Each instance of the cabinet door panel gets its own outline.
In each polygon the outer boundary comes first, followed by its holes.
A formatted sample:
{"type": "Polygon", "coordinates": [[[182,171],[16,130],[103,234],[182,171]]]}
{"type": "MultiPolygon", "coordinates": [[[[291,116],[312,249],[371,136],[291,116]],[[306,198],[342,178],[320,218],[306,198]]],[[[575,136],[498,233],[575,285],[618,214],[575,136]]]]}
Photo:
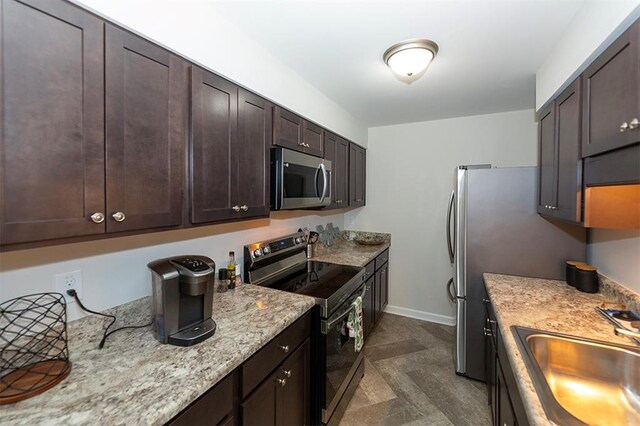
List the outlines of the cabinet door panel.
{"type": "Polygon", "coordinates": [[[555,206],[556,157],[554,111],[554,106],[551,105],[540,113],[538,125],[539,151],[539,156],[540,166],[538,211],[543,214],[550,214],[551,210],[547,206],[555,206]]]}
{"type": "Polygon", "coordinates": [[[374,288],[375,288],[374,295],[374,321],[376,324],[379,320],[381,315],[382,301],[382,285],[383,283],[382,270],[378,270],[375,275],[375,279],[374,288]]]}
{"type": "Polygon", "coordinates": [[[333,171],[335,178],[335,190],[334,192],[337,206],[343,208],[347,206],[348,202],[349,166],[349,142],[339,137],[337,141],[335,156],[336,160],[333,167],[333,171]]]}
{"type": "Polygon", "coordinates": [[[388,297],[389,279],[388,274],[389,276],[388,264],[387,264],[381,268],[381,291],[380,302],[381,306],[379,310],[384,311],[384,310],[388,304],[388,297]]]}
{"type": "Polygon", "coordinates": [[[553,211],[554,216],[568,221],[581,222],[582,188],[581,134],[580,97],[580,78],[556,100],[557,151],[558,155],[557,166],[557,209],[553,211]]]}
{"type": "Polygon", "coordinates": [[[186,94],[186,65],[181,59],[142,39],[111,26],[106,27],[106,128],[107,228],[108,232],[181,225],[184,131],[183,113],[186,94]],[[127,216],[123,222],[117,222],[110,216],[115,212],[123,212],[127,216]]]}
{"type": "Polygon", "coordinates": [[[303,142],[305,145],[303,151],[311,155],[322,156],[323,154],[323,149],[324,129],[316,124],[304,120],[303,125],[303,142]]]}
{"type": "Polygon", "coordinates": [[[277,387],[277,397],[278,401],[277,410],[277,424],[282,425],[306,425],[310,424],[310,407],[311,403],[310,370],[310,341],[308,338],[283,364],[280,369],[280,377],[286,381],[286,385],[277,387]]]}
{"type": "Polygon", "coordinates": [[[260,425],[271,426],[277,424],[277,386],[281,386],[277,384],[278,375],[282,373],[278,369],[272,374],[241,404],[242,424],[247,425],[251,425],[262,426],[260,425]]]}
{"type": "Polygon", "coordinates": [[[235,218],[238,214],[231,208],[236,204],[238,182],[237,165],[237,140],[236,136],[238,87],[222,78],[193,66],[192,71],[192,129],[191,152],[191,219],[193,223],[200,223],[235,218]]]}
{"type": "Polygon", "coordinates": [[[0,162],[2,170],[0,178],[0,243],[7,244],[104,233],[105,223],[95,224],[89,219],[93,213],[104,212],[104,100],[103,25],[100,20],[64,2],[45,2],[2,0],[2,119],[1,123],[0,162]]]}
{"type": "Polygon", "coordinates": [[[620,132],[621,123],[629,123],[634,118],[640,119],[640,21],[637,21],[624,33],[584,71],[583,129],[582,154],[585,157],[617,148],[640,141],[640,128],[620,132]]]}
{"type": "Polygon", "coordinates": [[[264,99],[240,88],[238,106],[238,195],[237,202],[242,206],[247,206],[247,211],[242,210],[237,216],[242,217],[263,216],[269,214],[270,206],[269,193],[270,181],[270,159],[269,152],[272,141],[272,111],[271,104],[264,99]]]}
{"type": "Polygon", "coordinates": [[[302,150],[303,128],[303,119],[295,114],[291,112],[276,106],[273,113],[274,127],[274,133],[273,144],[284,147],[296,150],[302,150]]]}
{"type": "Polygon", "coordinates": [[[361,147],[355,144],[351,143],[349,145],[349,206],[354,207],[365,206],[366,162],[366,151],[361,147]]]}

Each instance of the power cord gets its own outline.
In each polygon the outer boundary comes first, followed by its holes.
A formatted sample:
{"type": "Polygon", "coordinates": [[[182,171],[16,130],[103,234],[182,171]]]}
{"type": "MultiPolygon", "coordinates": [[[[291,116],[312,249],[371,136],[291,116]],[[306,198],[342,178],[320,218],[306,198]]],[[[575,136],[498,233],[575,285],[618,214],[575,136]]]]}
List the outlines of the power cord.
{"type": "Polygon", "coordinates": [[[144,328],[152,325],[152,321],[147,324],[134,326],[126,326],[120,327],[109,332],[109,330],[113,325],[116,321],[116,317],[114,315],[106,314],[94,311],[87,308],[83,305],[78,296],[76,291],[72,289],[69,290],[67,290],[67,294],[75,299],[81,309],[92,314],[93,314],[109,318],[112,320],[111,321],[104,331],[103,337],[99,344],[99,349],[103,348],[107,338],[112,334],[119,331],[126,329],[135,329],[144,328]]]}

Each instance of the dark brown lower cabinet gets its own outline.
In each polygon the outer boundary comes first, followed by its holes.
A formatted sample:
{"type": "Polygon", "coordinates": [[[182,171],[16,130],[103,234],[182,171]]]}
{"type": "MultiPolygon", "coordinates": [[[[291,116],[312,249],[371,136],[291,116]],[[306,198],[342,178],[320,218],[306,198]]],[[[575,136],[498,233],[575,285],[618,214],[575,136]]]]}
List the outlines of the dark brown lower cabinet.
{"type": "Polygon", "coordinates": [[[389,251],[388,249],[368,263],[365,267],[369,275],[365,284],[366,288],[363,305],[364,336],[368,336],[381,317],[384,310],[388,304],[389,290],[389,270],[388,261],[389,251]]]}
{"type": "Polygon", "coordinates": [[[199,398],[186,409],[167,424],[174,426],[185,425],[233,425],[233,417],[234,382],[237,372],[234,371],[223,379],[211,389],[199,398]]]}
{"type": "Polygon", "coordinates": [[[219,382],[168,423],[172,425],[306,425],[311,424],[311,413],[313,397],[311,383],[311,312],[308,312],[268,343],[248,360],[219,382]]]}
{"type": "Polygon", "coordinates": [[[487,382],[488,404],[490,405],[492,416],[492,424],[496,426],[527,425],[529,424],[521,397],[517,388],[514,375],[509,362],[492,306],[487,299],[485,305],[485,350],[486,358],[485,363],[487,382]]]}
{"type": "Polygon", "coordinates": [[[297,349],[251,394],[245,399],[241,406],[242,418],[242,424],[249,425],[308,425],[310,421],[310,340],[308,339],[297,349]]]}

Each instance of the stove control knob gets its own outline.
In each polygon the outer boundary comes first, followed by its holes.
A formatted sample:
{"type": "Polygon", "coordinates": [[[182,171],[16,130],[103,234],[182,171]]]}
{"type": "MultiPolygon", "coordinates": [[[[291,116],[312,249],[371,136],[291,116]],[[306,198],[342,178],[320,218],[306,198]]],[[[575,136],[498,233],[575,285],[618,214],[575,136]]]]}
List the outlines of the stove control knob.
{"type": "Polygon", "coordinates": [[[294,241],[295,243],[296,244],[300,244],[302,241],[300,237],[296,237],[294,241]]]}
{"type": "Polygon", "coordinates": [[[263,252],[265,255],[270,253],[271,249],[270,251],[270,248],[267,246],[263,248],[263,252]]]}
{"type": "Polygon", "coordinates": [[[257,248],[253,253],[254,257],[257,257],[255,258],[262,256],[263,252],[260,248],[257,248]]]}

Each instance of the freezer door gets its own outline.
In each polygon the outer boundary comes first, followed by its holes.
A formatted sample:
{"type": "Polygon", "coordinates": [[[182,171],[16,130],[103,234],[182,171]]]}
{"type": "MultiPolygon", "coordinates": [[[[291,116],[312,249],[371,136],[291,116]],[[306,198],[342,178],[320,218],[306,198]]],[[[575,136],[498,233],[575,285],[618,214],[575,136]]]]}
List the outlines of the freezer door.
{"type": "Polygon", "coordinates": [[[466,315],[466,300],[462,299],[457,299],[456,304],[456,320],[454,360],[455,364],[455,370],[458,375],[466,375],[466,323],[465,319],[466,315]]]}

